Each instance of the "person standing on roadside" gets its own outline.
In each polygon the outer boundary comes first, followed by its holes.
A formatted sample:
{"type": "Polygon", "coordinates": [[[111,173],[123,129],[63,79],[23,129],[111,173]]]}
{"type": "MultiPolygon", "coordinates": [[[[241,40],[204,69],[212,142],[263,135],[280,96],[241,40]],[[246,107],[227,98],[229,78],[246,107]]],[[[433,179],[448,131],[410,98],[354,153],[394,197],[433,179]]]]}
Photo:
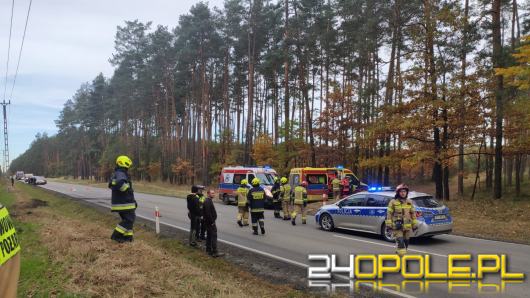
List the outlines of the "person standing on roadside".
{"type": "Polygon", "coordinates": [[[15,180],[13,176],[11,176],[11,184],[14,189],[14,184],[15,180]]]}
{"type": "Polygon", "coordinates": [[[408,186],[404,184],[400,184],[396,189],[395,198],[390,201],[387,208],[387,215],[385,223],[387,228],[391,229],[396,242],[396,253],[401,256],[407,253],[407,251],[411,234],[417,229],[418,222],[416,216],[415,208],[412,202],[408,197],[409,190],[408,186]]]}
{"type": "Polygon", "coordinates": [[[111,211],[119,213],[121,220],[115,228],[110,238],[120,243],[133,241],[133,226],[136,218],[135,211],[137,207],[137,202],[135,201],[131,178],[128,173],[129,168],[132,166],[132,161],[129,157],[122,155],[117,158],[115,170],[110,179],[108,186],[112,191],[111,204],[111,211]]]}
{"type": "Polygon", "coordinates": [[[194,247],[197,246],[196,240],[199,238],[200,226],[200,221],[202,214],[202,210],[200,206],[200,198],[198,194],[203,192],[196,184],[191,187],[191,193],[187,195],[187,200],[188,216],[190,220],[189,245],[194,247]]]}
{"type": "Polygon", "coordinates": [[[213,190],[208,190],[207,197],[204,202],[203,211],[203,224],[206,230],[206,251],[210,256],[215,257],[220,257],[224,255],[223,253],[219,253],[217,247],[217,230],[216,223],[217,215],[215,207],[213,200],[215,193],[213,190]]]}

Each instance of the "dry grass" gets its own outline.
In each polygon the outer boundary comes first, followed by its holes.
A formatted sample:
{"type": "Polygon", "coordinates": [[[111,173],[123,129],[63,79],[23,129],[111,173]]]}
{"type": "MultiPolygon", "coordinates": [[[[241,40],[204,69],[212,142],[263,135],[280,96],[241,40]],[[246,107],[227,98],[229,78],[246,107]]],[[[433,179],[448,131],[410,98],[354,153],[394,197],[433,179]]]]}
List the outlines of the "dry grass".
{"type": "Polygon", "coordinates": [[[17,192],[17,220],[30,221],[39,225],[40,238],[48,250],[53,263],[62,267],[66,275],[62,287],[67,293],[77,293],[95,297],[248,297],[248,292],[260,297],[305,296],[289,287],[271,284],[221,259],[212,259],[200,252],[187,247],[174,240],[159,240],[150,232],[135,228],[135,241],[131,244],[118,244],[113,242],[109,238],[115,218],[100,214],[95,211],[65,199],[55,197],[38,189],[23,185],[17,192]],[[50,205],[28,211],[35,196],[50,205]]]}

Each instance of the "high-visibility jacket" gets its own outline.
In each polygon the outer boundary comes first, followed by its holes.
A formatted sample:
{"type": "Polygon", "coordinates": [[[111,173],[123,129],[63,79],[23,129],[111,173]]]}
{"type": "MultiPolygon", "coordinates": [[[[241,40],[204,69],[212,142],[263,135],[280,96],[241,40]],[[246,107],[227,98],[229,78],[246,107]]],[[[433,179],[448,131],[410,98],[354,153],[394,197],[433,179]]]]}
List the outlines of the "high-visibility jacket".
{"type": "Polygon", "coordinates": [[[341,183],[339,179],[338,178],[334,178],[332,181],[332,187],[333,191],[340,191],[341,187],[341,183]]]}
{"type": "Polygon", "coordinates": [[[195,193],[190,193],[187,197],[187,206],[189,213],[189,215],[194,217],[199,216],[201,216],[201,212],[199,200],[200,200],[199,196],[195,193]]]}
{"type": "Polygon", "coordinates": [[[20,245],[15,228],[12,222],[8,212],[7,208],[0,203],[0,267],[6,262],[14,256],[20,251],[20,245]]]}
{"type": "Polygon", "coordinates": [[[300,186],[296,186],[294,190],[294,204],[297,205],[301,205],[305,203],[307,203],[307,191],[305,187],[298,185],[300,186]]]}
{"type": "Polygon", "coordinates": [[[289,184],[285,184],[280,186],[280,192],[281,200],[288,202],[290,202],[291,196],[291,187],[289,184]]]}
{"type": "Polygon", "coordinates": [[[134,197],[134,192],[132,186],[132,182],[127,172],[127,169],[117,167],[111,177],[108,187],[112,190],[111,205],[111,212],[117,212],[137,209],[137,204],[134,197]]]}
{"type": "Polygon", "coordinates": [[[273,196],[273,202],[278,202],[280,199],[280,187],[281,187],[279,182],[276,182],[271,189],[271,192],[273,196]]]}
{"type": "Polygon", "coordinates": [[[257,186],[250,189],[247,195],[247,197],[250,207],[250,211],[253,212],[264,212],[265,208],[265,194],[264,190],[261,186],[257,186]]]}
{"type": "Polygon", "coordinates": [[[238,199],[237,203],[239,207],[245,207],[247,204],[247,196],[249,191],[249,187],[247,186],[240,186],[236,191],[238,198],[238,199]]]}
{"type": "Polygon", "coordinates": [[[392,199],[389,203],[387,210],[387,214],[385,224],[390,227],[395,228],[396,221],[401,220],[403,225],[402,230],[410,230],[417,226],[418,222],[416,218],[416,214],[414,205],[410,199],[403,200],[399,199],[392,199]]]}
{"type": "Polygon", "coordinates": [[[203,214],[204,205],[206,198],[204,194],[197,194],[198,200],[198,204],[200,211],[200,216],[204,215],[203,214]]]}

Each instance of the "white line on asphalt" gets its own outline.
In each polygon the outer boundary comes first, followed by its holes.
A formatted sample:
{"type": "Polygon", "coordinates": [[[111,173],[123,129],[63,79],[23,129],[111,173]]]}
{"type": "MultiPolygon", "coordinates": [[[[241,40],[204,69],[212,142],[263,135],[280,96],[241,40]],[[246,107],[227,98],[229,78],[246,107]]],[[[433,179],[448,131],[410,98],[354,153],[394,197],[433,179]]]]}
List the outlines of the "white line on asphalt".
{"type": "MultiPolygon", "coordinates": [[[[394,248],[395,246],[393,245],[375,242],[373,241],[364,240],[356,238],[347,237],[339,235],[332,235],[335,237],[356,241],[368,243],[382,246],[394,248]]],[[[412,249],[407,249],[410,251],[414,251],[416,252],[430,254],[438,256],[447,258],[447,255],[445,255],[429,252],[420,250],[412,249]]]]}
{"type": "MultiPolygon", "coordinates": [[[[281,261],[297,266],[305,268],[309,268],[309,265],[302,263],[289,259],[281,257],[262,251],[242,245],[229,241],[218,238],[218,241],[249,251],[255,253],[259,254],[281,261]]],[[[378,288],[378,290],[397,296],[407,298],[416,298],[416,297],[390,289],[382,288],[378,288]]],[[[160,223],[165,225],[185,231],[189,232],[189,228],[182,227],[161,221],[160,223]]],[[[155,220],[150,217],[143,216],[138,214],[137,216],[146,220],[153,221],[155,220]]],[[[90,203],[105,207],[109,207],[108,205],[101,203],[88,201],[90,203]]],[[[336,277],[345,280],[350,280],[349,277],[344,276],[340,275],[336,275],[336,277]]],[[[364,285],[371,288],[375,288],[372,284],[366,283],[361,283],[364,285]]]]}

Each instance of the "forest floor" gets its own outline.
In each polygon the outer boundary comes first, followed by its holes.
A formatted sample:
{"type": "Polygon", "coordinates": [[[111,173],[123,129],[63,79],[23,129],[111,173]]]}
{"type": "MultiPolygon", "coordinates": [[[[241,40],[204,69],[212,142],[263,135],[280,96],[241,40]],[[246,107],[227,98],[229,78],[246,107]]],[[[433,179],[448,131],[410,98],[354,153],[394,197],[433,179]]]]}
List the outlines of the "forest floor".
{"type": "Polygon", "coordinates": [[[0,201],[8,207],[15,224],[21,243],[21,275],[19,285],[19,296],[24,297],[46,296],[117,297],[142,297],[163,296],[196,297],[248,297],[248,293],[263,297],[306,297],[312,295],[288,285],[275,284],[223,259],[213,259],[200,250],[194,249],[173,238],[156,237],[153,233],[140,225],[135,228],[135,242],[126,244],[119,244],[109,240],[110,228],[116,224],[115,216],[102,213],[93,208],[87,208],[82,204],[18,182],[15,189],[0,184],[0,201]]]}
{"type": "MultiPolygon", "coordinates": [[[[461,197],[457,195],[456,182],[456,177],[452,178],[450,191],[452,195],[451,200],[442,202],[450,208],[454,220],[453,233],[459,235],[496,240],[530,244],[530,217],[527,212],[530,208],[530,180],[526,179],[521,183],[521,196],[515,196],[514,187],[505,187],[503,198],[499,200],[492,199],[492,191],[484,188],[484,180],[477,189],[474,200],[470,200],[474,178],[470,176],[464,180],[465,190],[465,195],[461,197]]],[[[156,182],[152,183],[146,182],[134,182],[135,190],[139,192],[184,198],[189,191],[189,186],[177,186],[166,183],[156,182]]],[[[434,194],[434,184],[429,181],[411,181],[409,184],[412,190],[434,194]]],[[[87,180],[60,178],[50,179],[55,181],[87,185],[106,188],[108,184],[87,180]]],[[[309,213],[313,215],[321,205],[320,201],[309,204],[309,213]]],[[[331,199],[328,203],[334,203],[331,199]]]]}

